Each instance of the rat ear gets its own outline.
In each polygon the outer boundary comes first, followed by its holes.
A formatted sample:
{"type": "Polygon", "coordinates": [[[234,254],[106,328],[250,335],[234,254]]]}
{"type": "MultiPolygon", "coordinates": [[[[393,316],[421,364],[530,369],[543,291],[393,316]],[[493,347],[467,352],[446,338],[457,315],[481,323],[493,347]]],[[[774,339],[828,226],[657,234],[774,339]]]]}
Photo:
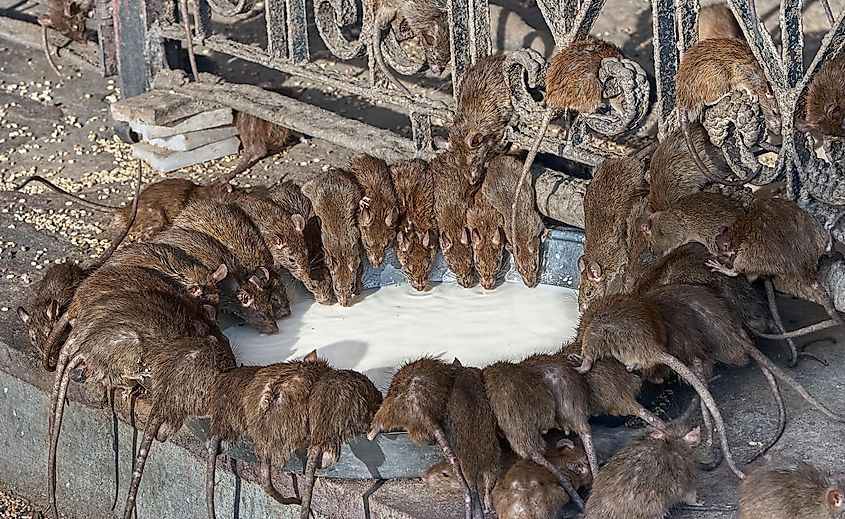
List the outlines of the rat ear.
{"type": "Polygon", "coordinates": [[[602,268],[598,263],[594,261],[590,261],[587,267],[587,278],[592,281],[601,281],[603,277],[602,274],[602,268]]]}
{"type": "Polygon", "coordinates": [[[234,188],[233,187],[228,181],[226,181],[220,183],[219,187],[222,193],[232,193],[234,188]]]}
{"type": "Polygon", "coordinates": [[[442,150],[444,151],[450,149],[450,142],[448,139],[441,136],[434,136],[433,139],[433,145],[436,150],[442,150]]]}
{"type": "Polygon", "coordinates": [[[304,357],[302,358],[303,362],[314,362],[318,360],[318,356],[316,348],[310,352],[304,357]]]}
{"type": "Polygon", "coordinates": [[[691,446],[696,446],[700,443],[701,437],[701,430],[700,426],[693,429],[684,436],[683,441],[687,444],[691,446]]]}
{"type": "Polygon", "coordinates": [[[347,265],[348,268],[350,272],[355,273],[357,269],[357,266],[354,259],[350,259],[347,265]]]}
{"type": "Polygon", "coordinates": [[[291,215],[291,219],[294,225],[295,231],[302,233],[305,227],[306,223],[304,217],[300,214],[296,213],[291,215]]]}
{"type": "Polygon", "coordinates": [[[436,45],[436,39],[432,31],[430,29],[425,31],[422,33],[423,41],[424,39],[426,45],[432,47],[436,45]]]}
{"type": "Polygon", "coordinates": [[[398,220],[399,216],[399,210],[397,207],[393,207],[385,219],[385,224],[388,226],[392,226],[398,220]]]}
{"type": "Polygon", "coordinates": [[[645,235],[651,235],[651,221],[650,217],[641,216],[636,219],[635,224],[638,229],[645,235]]]}
{"type": "Polygon", "coordinates": [[[51,299],[47,307],[46,312],[49,319],[53,320],[58,318],[60,314],[60,305],[56,299],[51,299]]]}
{"type": "Polygon", "coordinates": [[[281,235],[276,234],[272,236],[271,240],[274,248],[277,249],[282,249],[284,246],[284,241],[281,235]]]}
{"type": "Polygon", "coordinates": [[[452,243],[448,236],[444,233],[441,233],[440,238],[440,242],[439,240],[441,251],[446,252],[452,247],[452,243]]]}
{"type": "Polygon", "coordinates": [[[399,231],[396,236],[398,248],[403,252],[407,252],[409,249],[410,243],[405,239],[405,235],[403,231],[399,231]]]}
{"type": "Polygon", "coordinates": [[[654,427],[648,427],[647,429],[647,433],[650,438],[655,439],[660,439],[664,438],[665,435],[663,431],[654,427]]]}
{"type": "Polygon", "coordinates": [[[30,322],[31,318],[30,314],[27,311],[24,307],[20,306],[18,307],[17,308],[17,314],[23,323],[27,324],[30,322]]]}
{"type": "Polygon", "coordinates": [[[221,264],[211,275],[211,279],[214,283],[218,283],[228,276],[228,268],[225,264],[221,264]]]}
{"type": "Polygon", "coordinates": [[[583,273],[585,271],[586,267],[586,259],[585,255],[581,255],[578,260],[578,266],[579,272],[583,273]]]}
{"type": "Polygon", "coordinates": [[[257,288],[262,288],[262,284],[260,279],[255,275],[253,275],[247,280],[251,283],[257,288]]]}
{"type": "Polygon", "coordinates": [[[53,27],[52,21],[51,20],[49,16],[45,14],[43,14],[38,16],[37,20],[39,24],[45,27],[53,27]]]}
{"type": "Polygon", "coordinates": [[[484,138],[483,134],[472,128],[467,134],[465,141],[469,148],[478,148],[482,143],[484,138]]]}
{"type": "Polygon", "coordinates": [[[458,367],[462,367],[462,363],[460,361],[456,356],[453,360],[452,365],[453,366],[458,367]]]}
{"type": "Polygon", "coordinates": [[[504,241],[504,230],[499,227],[497,227],[494,232],[492,238],[492,243],[497,246],[500,246],[504,241]]]}
{"type": "Polygon", "coordinates": [[[210,319],[215,320],[216,320],[216,316],[217,312],[216,308],[212,305],[208,304],[204,304],[202,307],[210,319]]]}
{"type": "Polygon", "coordinates": [[[360,224],[365,227],[371,224],[373,219],[373,215],[368,204],[366,207],[362,206],[360,207],[359,218],[360,224]]]}
{"type": "Polygon", "coordinates": [[[830,102],[825,105],[825,112],[830,119],[836,119],[840,118],[841,110],[839,106],[835,103],[830,102]]]}
{"type": "Polygon", "coordinates": [[[187,287],[186,291],[189,295],[195,298],[203,297],[203,290],[201,286],[197,284],[192,284],[187,287]]]}
{"type": "Polygon", "coordinates": [[[827,492],[827,501],[830,506],[836,508],[845,508],[845,493],[843,493],[842,489],[832,489],[827,492]]]}
{"type": "Polygon", "coordinates": [[[556,448],[561,449],[574,449],[575,445],[573,441],[567,438],[563,438],[559,440],[558,440],[556,444],[555,445],[556,448]]]}
{"type": "Polygon", "coordinates": [[[460,241],[463,245],[469,245],[470,243],[470,238],[468,229],[465,226],[462,230],[461,234],[460,241]]]}
{"type": "Polygon", "coordinates": [[[425,236],[423,237],[422,242],[423,246],[432,250],[435,246],[436,236],[435,231],[430,230],[425,232],[425,236]]]}
{"type": "Polygon", "coordinates": [[[255,269],[254,276],[258,278],[262,286],[266,285],[271,279],[269,270],[266,267],[260,266],[255,269]]]}

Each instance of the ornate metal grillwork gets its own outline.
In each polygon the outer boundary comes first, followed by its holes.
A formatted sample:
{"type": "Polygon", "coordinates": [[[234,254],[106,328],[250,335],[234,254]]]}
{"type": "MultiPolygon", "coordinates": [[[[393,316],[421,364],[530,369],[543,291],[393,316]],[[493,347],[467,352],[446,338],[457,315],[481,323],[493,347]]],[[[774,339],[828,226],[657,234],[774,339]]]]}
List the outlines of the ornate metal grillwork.
{"type": "MultiPolygon", "coordinates": [[[[372,102],[388,103],[407,113],[413,130],[413,141],[355,122],[341,122],[339,116],[323,113],[337,131],[316,132],[319,136],[346,144],[358,132],[363,132],[372,152],[390,159],[414,153],[425,155],[431,153],[431,119],[451,120],[453,109],[422,94],[407,95],[390,87],[375,63],[373,39],[381,36],[386,61],[401,74],[413,74],[425,68],[425,62],[406,53],[400,43],[411,36],[402,23],[394,22],[384,34],[374,28],[373,0],[265,0],[267,48],[236,42],[211,31],[211,12],[229,16],[251,10],[254,0],[195,0],[195,34],[193,43],[227,55],[263,65],[372,102]],[[307,21],[313,19],[322,42],[338,61],[366,57],[370,73],[353,79],[321,68],[312,62],[307,21]]],[[[742,95],[733,95],[708,110],[704,120],[715,144],[720,145],[739,176],[761,183],[779,179],[786,181],[788,195],[822,218],[827,218],[845,202],[845,181],[843,175],[845,149],[840,141],[825,143],[828,160],[817,158],[811,138],[795,129],[796,108],[801,95],[823,62],[841,51],[845,40],[845,24],[840,14],[806,72],[803,67],[802,0],[782,0],[780,15],[782,50],[778,48],[757,15],[752,0],[727,0],[775,93],[782,118],[781,143],[773,148],[778,157],[773,167],[760,167],[752,151],[758,150],[767,136],[756,106],[742,95]]],[[[599,144],[601,136],[613,137],[641,126],[649,109],[655,112],[660,138],[675,126],[674,107],[675,79],[683,49],[694,43],[699,0],[652,0],[654,42],[655,100],[652,104],[649,82],[640,66],[630,60],[605,60],[600,75],[607,91],[621,93],[625,99],[623,112],[600,118],[579,115],[562,137],[547,135],[540,150],[592,166],[611,153],[599,144]]],[[[546,60],[534,51],[525,49],[509,53],[505,66],[515,109],[508,137],[518,145],[528,148],[544,111],[541,92],[546,70],[546,60]]],[[[457,95],[464,74],[476,59],[491,52],[488,0],[446,0],[450,34],[453,96],[457,95]]],[[[301,103],[243,86],[227,89],[226,85],[194,85],[189,92],[226,101],[237,109],[252,113],[298,129],[303,112],[291,108],[301,103]]],[[[557,45],[563,45],[588,34],[603,8],[605,0],[538,0],[538,5],[557,45]]],[[[150,37],[147,46],[153,56],[161,56],[162,41],[183,39],[184,33],[177,20],[178,12],[162,0],[154,0],[155,17],[149,15],[150,37]]]]}

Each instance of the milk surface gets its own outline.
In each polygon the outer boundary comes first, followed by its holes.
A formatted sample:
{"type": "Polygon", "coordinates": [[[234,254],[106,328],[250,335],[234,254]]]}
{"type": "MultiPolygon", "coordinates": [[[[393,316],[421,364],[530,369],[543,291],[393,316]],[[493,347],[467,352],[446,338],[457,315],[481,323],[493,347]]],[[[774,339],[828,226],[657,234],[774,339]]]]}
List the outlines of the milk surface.
{"type": "Polygon", "coordinates": [[[292,316],[278,322],[280,331],[277,335],[261,335],[248,325],[231,326],[225,330],[238,362],[245,365],[262,365],[302,357],[314,349],[335,367],[359,371],[368,376],[380,390],[386,391],[393,372],[405,362],[427,355],[438,357],[447,362],[457,357],[464,365],[482,367],[500,360],[519,360],[533,353],[554,351],[574,336],[578,320],[577,291],[549,285],[528,288],[519,282],[506,282],[490,292],[478,287],[467,289],[452,283],[442,283],[421,294],[408,285],[387,286],[363,292],[352,307],[318,305],[313,299],[301,298],[291,304],[292,316]]]}

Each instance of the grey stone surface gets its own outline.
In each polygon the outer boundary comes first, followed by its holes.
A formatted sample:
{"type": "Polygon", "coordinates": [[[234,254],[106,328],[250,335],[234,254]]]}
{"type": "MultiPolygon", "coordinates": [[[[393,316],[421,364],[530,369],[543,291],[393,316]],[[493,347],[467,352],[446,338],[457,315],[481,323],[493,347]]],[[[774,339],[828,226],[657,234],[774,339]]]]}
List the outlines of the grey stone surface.
{"type": "Polygon", "coordinates": [[[160,172],[167,173],[193,165],[215,160],[236,153],[240,146],[240,140],[234,136],[226,139],[211,143],[189,151],[176,151],[158,147],[148,143],[142,142],[134,144],[132,148],[133,156],[144,161],[160,172]]]}
{"type": "Polygon", "coordinates": [[[200,147],[238,135],[238,131],[236,127],[232,126],[224,126],[224,127],[202,130],[180,134],[168,137],[156,138],[151,139],[148,143],[154,146],[175,151],[187,151],[194,150],[200,147]]]}
{"type": "Polygon", "coordinates": [[[201,101],[191,97],[172,92],[160,91],[151,91],[140,95],[118,101],[110,106],[111,115],[116,120],[126,122],[136,122],[154,126],[171,126],[181,121],[201,113],[221,109],[221,106],[201,101]]]}
{"type": "Polygon", "coordinates": [[[159,125],[147,123],[137,120],[129,120],[130,127],[145,140],[168,137],[184,133],[219,127],[232,124],[233,120],[232,110],[228,108],[219,108],[196,114],[181,120],[175,121],[169,125],[159,125]]]}

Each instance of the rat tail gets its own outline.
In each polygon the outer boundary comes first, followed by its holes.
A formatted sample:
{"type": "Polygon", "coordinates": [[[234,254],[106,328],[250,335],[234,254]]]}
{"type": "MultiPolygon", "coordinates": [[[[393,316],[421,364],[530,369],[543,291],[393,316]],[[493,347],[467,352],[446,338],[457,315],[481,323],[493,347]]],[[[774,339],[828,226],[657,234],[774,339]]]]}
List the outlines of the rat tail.
{"type": "Polygon", "coordinates": [[[15,187],[15,191],[19,191],[31,182],[40,182],[52,190],[61,194],[91,209],[106,212],[111,212],[120,208],[91,201],[69,192],[61,188],[45,178],[39,175],[33,175],[28,177],[19,185],[15,187]]]}
{"type": "Polygon", "coordinates": [[[466,519],[473,519],[473,510],[472,495],[469,486],[461,468],[459,461],[452,448],[441,426],[437,424],[433,424],[432,429],[433,434],[445,457],[449,463],[463,492],[464,496],[465,509],[466,519]]]}
{"type": "Polygon", "coordinates": [[[845,417],[837,414],[832,411],[812,396],[801,384],[773,362],[754,346],[749,344],[745,349],[748,354],[761,366],[772,372],[773,375],[793,388],[803,398],[812,406],[834,421],[841,422],[845,422],[845,417]]]}
{"type": "Polygon", "coordinates": [[[125,223],[125,226],[121,233],[113,239],[109,247],[102,256],[97,259],[98,260],[89,267],[93,271],[101,266],[107,261],[126,238],[135,222],[141,189],[143,170],[143,163],[139,159],[138,164],[138,172],[130,214],[125,223]]]}
{"type": "Polygon", "coordinates": [[[41,22],[42,30],[42,43],[46,58],[49,65],[58,77],[63,77],[62,74],[55,63],[52,55],[50,51],[48,39],[48,26],[45,22],[41,22]]]}
{"type": "Polygon", "coordinates": [[[208,519],[216,519],[215,498],[215,486],[216,464],[217,459],[221,442],[220,437],[212,436],[209,440],[207,448],[207,463],[206,486],[206,500],[208,519]]]}
{"type": "Polygon", "coordinates": [[[119,424],[115,408],[115,396],[117,389],[113,387],[109,390],[108,397],[111,414],[113,439],[112,446],[114,457],[114,491],[113,502],[111,508],[113,512],[116,508],[119,495],[120,484],[119,469],[120,464],[119,453],[119,424]]]}
{"type": "Polygon", "coordinates": [[[785,407],[781,392],[778,386],[776,379],[770,370],[759,364],[760,369],[767,380],[773,393],[778,409],[778,426],[775,434],[772,439],[767,442],[760,451],[753,456],[747,463],[750,464],[766,453],[772,447],[777,443],[785,430],[786,420],[786,414],[785,407]]]}
{"type": "Polygon", "coordinates": [[[311,514],[311,504],[316,477],[316,471],[318,462],[321,458],[322,454],[322,449],[317,446],[309,446],[307,454],[307,459],[304,473],[305,481],[305,487],[302,493],[302,503],[300,509],[300,519],[308,519],[311,514]]]}
{"type": "Polygon", "coordinates": [[[145,427],[139,451],[134,463],[131,481],[123,514],[123,519],[130,519],[134,510],[139,486],[147,458],[152,446],[153,441],[157,435],[158,431],[165,421],[158,416],[158,407],[154,405],[147,423],[145,427]]]}
{"type": "Polygon", "coordinates": [[[722,448],[726,460],[729,466],[736,476],[741,479],[745,479],[745,475],[737,466],[730,451],[727,439],[726,428],[720,412],[711,394],[704,383],[684,364],[678,359],[672,355],[667,353],[661,353],[658,359],[659,362],[666,365],[676,372],[687,383],[694,388],[701,398],[702,402],[706,405],[712,417],[717,430],[719,431],[722,448]]]}
{"type": "Polygon", "coordinates": [[[372,37],[373,52],[375,57],[377,66],[389,81],[401,92],[408,96],[412,96],[412,94],[406,86],[400,82],[386,64],[384,59],[383,50],[381,44],[381,29],[377,22],[373,24],[372,37]]]}
{"type": "Polygon", "coordinates": [[[730,186],[742,186],[751,180],[729,180],[712,173],[704,163],[696,147],[693,142],[689,127],[689,119],[686,110],[679,109],[679,116],[680,124],[685,141],[691,156],[697,167],[704,176],[709,180],[718,183],[730,186]]]}
{"type": "MultiPolygon", "coordinates": [[[[764,282],[770,311],[773,320],[780,334],[786,334],[786,330],[782,321],[777,305],[773,282],[770,278],[766,278],[764,282]]],[[[791,357],[789,367],[796,367],[798,360],[798,352],[797,347],[791,337],[783,337],[789,346],[791,357]]]]}
{"type": "MultiPolygon", "coordinates": [[[[43,364],[44,369],[49,372],[55,370],[61,362],[62,351],[59,352],[59,360],[56,367],[51,365],[51,360],[53,356],[53,352],[58,346],[62,335],[69,324],[70,316],[66,310],[59,318],[53,327],[45,341],[43,364]]],[[[68,361],[65,358],[65,363],[68,361]]]]}
{"type": "Polygon", "coordinates": [[[297,498],[284,498],[275,487],[272,480],[272,464],[268,461],[262,461],[260,468],[260,483],[263,489],[275,500],[281,504],[287,505],[294,504],[300,504],[301,500],[297,498]]]}
{"type": "Polygon", "coordinates": [[[841,324],[838,320],[833,319],[829,319],[824,321],[811,325],[794,330],[779,334],[756,333],[755,335],[762,338],[774,340],[778,340],[797,337],[813,333],[838,326],[841,324]]]}
{"type": "Polygon", "coordinates": [[[571,500],[579,510],[584,511],[584,501],[577,493],[571,482],[568,478],[558,467],[553,464],[543,455],[539,453],[536,453],[531,456],[531,461],[545,468],[555,476],[560,484],[569,496],[571,500]]]}
{"type": "Polygon", "coordinates": [[[64,404],[70,379],[70,374],[77,366],[83,362],[82,354],[78,354],[70,361],[65,369],[57,373],[57,377],[59,380],[59,388],[56,395],[57,401],[57,406],[55,411],[54,420],[50,434],[50,438],[48,464],[48,494],[49,510],[53,518],[58,519],[58,512],[56,496],[57,464],[57,455],[58,441],[63,420],[64,404]]]}
{"type": "Polygon", "coordinates": [[[193,34],[190,21],[188,0],[180,0],[180,5],[185,38],[186,38],[185,44],[189,59],[192,74],[194,81],[199,81],[197,64],[193,44],[193,34]]]}

